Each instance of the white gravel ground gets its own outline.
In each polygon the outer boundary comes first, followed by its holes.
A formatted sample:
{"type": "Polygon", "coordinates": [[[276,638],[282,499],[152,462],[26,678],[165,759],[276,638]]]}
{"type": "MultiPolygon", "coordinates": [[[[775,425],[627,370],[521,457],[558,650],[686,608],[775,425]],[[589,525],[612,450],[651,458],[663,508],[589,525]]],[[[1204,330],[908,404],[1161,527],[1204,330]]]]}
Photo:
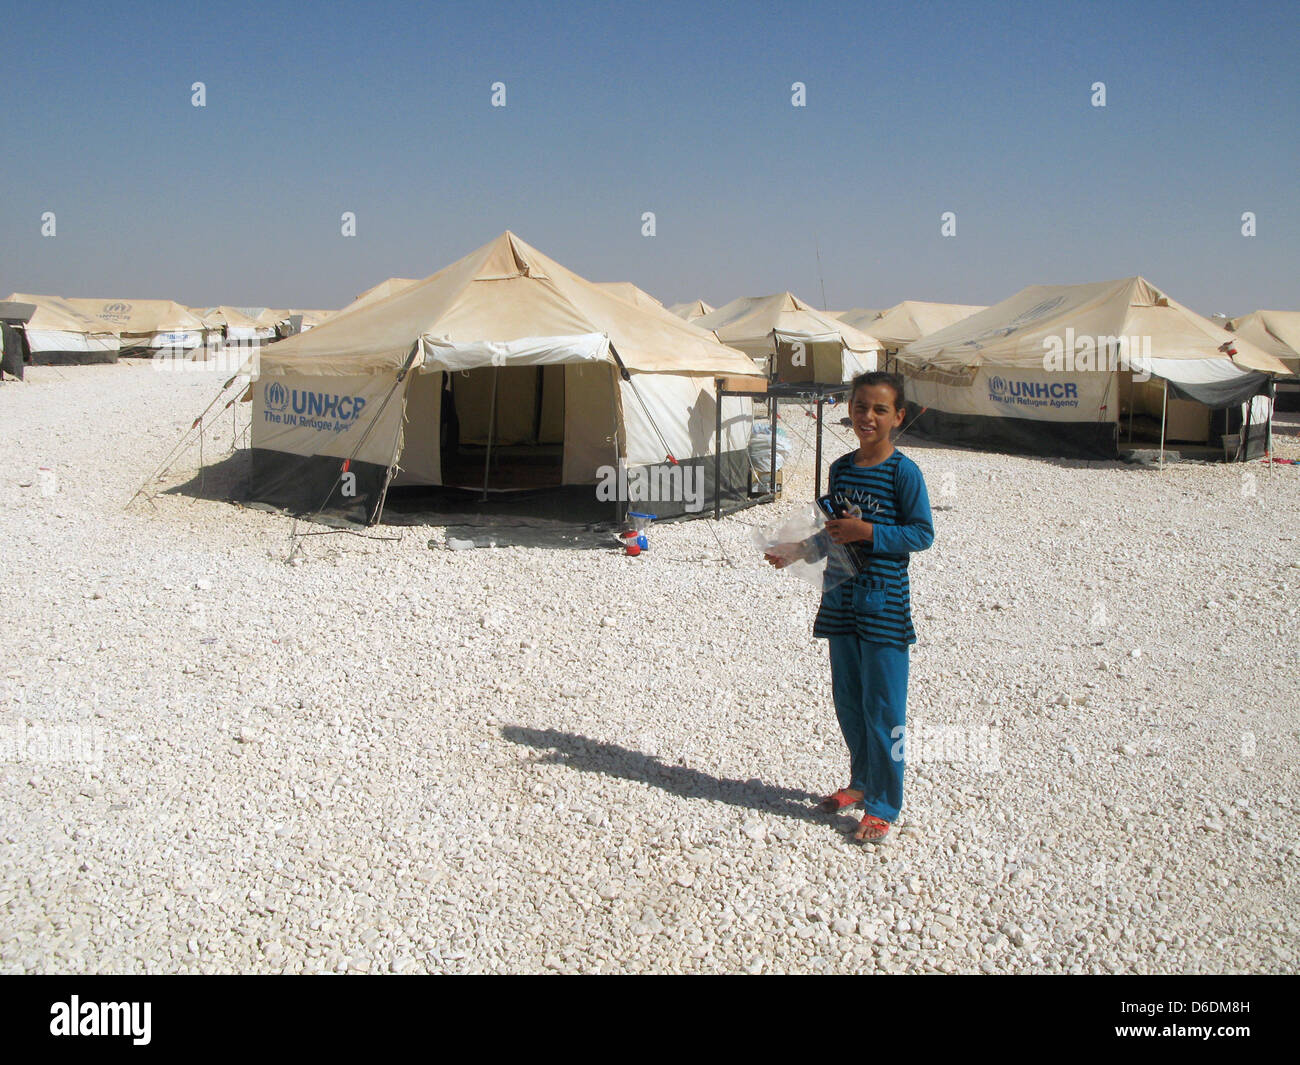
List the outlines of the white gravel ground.
{"type": "MultiPolygon", "coordinates": [[[[0,618],[0,905],[0,968],[7,972],[334,971],[866,971],[1278,972],[1298,969],[1297,808],[1300,468],[1186,464],[1157,469],[1008,457],[904,442],[925,473],[936,509],[937,545],[913,560],[912,738],[903,820],[890,843],[872,849],[848,841],[853,819],[813,815],[808,799],[847,782],[823,645],[810,637],[815,593],[760,561],[748,527],[809,497],[810,452],[801,450],[780,507],[654,529],[648,555],[554,548],[445,550],[440,528],[380,526],[396,543],[335,534],[308,538],[302,565],[286,565],[291,519],[183,493],[122,506],[209,399],[219,378],[122,365],[31,370],[28,383],[0,385],[0,618]]],[[[208,459],[230,446],[229,416],[208,440],[208,459]]],[[[189,482],[198,454],[191,450],[168,483],[189,482]]]]}

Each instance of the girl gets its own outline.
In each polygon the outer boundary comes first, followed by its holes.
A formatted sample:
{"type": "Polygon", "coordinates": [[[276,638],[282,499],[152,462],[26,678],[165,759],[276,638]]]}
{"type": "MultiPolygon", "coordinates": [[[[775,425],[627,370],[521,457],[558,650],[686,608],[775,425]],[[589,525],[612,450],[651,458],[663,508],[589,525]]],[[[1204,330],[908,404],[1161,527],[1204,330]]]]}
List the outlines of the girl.
{"type": "MultiPolygon", "coordinates": [[[[852,838],[864,842],[884,841],[902,806],[903,756],[909,649],[916,640],[911,620],[908,569],[909,553],[926,549],[933,543],[932,517],[924,477],[916,464],[895,448],[891,438],[904,419],[904,383],[901,375],[875,372],[859,375],[851,385],[850,416],[860,447],[831,464],[828,491],[840,516],[826,522],[826,534],[833,543],[864,545],[857,553],[866,563],[856,578],[824,593],[814,627],[814,636],[828,639],[834,705],[850,757],[850,784],[824,799],[817,808],[830,813],[861,803],[866,811],[852,838]]],[[[768,561],[779,568],[789,562],[788,554],[767,554],[768,561]]]]}

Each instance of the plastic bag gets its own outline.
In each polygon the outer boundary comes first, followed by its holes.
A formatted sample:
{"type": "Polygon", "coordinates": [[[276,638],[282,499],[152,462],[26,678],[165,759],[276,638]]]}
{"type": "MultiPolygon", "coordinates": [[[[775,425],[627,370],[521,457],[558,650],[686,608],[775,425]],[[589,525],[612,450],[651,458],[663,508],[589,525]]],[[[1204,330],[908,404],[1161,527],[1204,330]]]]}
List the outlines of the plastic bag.
{"type": "MultiPolygon", "coordinates": [[[[755,423],[752,427],[751,435],[748,445],[748,454],[752,469],[757,474],[764,475],[770,473],[772,445],[772,429],[768,423],[755,423]]],[[[788,434],[779,426],[776,431],[776,468],[780,470],[791,453],[792,447],[788,434]]]]}
{"type": "Polygon", "coordinates": [[[789,560],[782,569],[822,592],[832,589],[854,578],[858,573],[845,546],[833,543],[826,531],[826,517],[815,504],[810,504],[778,523],[753,529],[754,544],[765,553],[789,560]]]}

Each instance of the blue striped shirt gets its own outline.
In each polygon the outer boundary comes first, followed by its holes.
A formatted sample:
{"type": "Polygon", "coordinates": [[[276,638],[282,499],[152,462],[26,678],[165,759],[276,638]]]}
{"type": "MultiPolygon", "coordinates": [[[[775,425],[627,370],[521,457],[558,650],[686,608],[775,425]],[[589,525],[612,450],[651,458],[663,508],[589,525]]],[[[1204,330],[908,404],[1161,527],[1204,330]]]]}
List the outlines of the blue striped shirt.
{"type": "Polygon", "coordinates": [[[856,545],[868,549],[866,572],[824,593],[814,626],[814,637],[855,634],[867,641],[906,646],[917,641],[911,619],[908,565],[910,552],[924,550],[933,543],[934,533],[928,494],[920,467],[896,449],[887,460],[871,468],[854,465],[855,451],[831,463],[828,488],[829,495],[860,506],[863,519],[874,526],[872,542],[856,545]]]}

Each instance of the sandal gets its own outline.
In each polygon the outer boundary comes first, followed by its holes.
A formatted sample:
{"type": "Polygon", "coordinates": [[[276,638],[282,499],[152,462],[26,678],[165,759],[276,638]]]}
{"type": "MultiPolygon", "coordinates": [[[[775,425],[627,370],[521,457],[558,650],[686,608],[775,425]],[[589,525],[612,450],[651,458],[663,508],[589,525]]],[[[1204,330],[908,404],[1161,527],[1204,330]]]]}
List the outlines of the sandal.
{"type": "Polygon", "coordinates": [[[879,843],[885,840],[891,827],[890,823],[867,813],[859,823],[858,827],[853,834],[853,838],[856,842],[869,843],[879,843]]]}
{"type": "Polygon", "coordinates": [[[815,808],[824,813],[835,813],[847,807],[863,802],[863,796],[854,794],[847,789],[841,788],[831,795],[821,800],[815,808]]]}

